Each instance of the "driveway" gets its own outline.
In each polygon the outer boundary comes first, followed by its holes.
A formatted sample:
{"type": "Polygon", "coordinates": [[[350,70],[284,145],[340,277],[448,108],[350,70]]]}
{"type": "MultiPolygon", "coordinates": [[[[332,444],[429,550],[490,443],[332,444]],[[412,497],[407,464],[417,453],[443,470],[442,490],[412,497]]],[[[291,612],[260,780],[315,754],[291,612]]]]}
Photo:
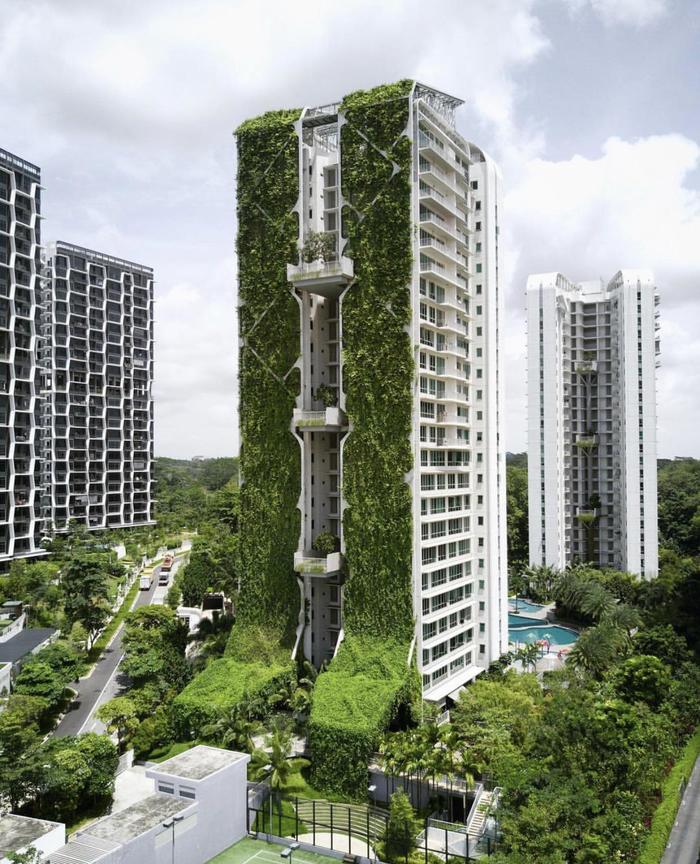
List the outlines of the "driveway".
{"type": "MultiPolygon", "coordinates": [[[[55,736],[60,737],[79,734],[83,732],[95,731],[104,732],[104,726],[92,716],[99,705],[117,695],[121,689],[119,680],[118,666],[123,656],[122,643],[124,626],[123,622],[109,645],[103,652],[89,676],[82,679],[73,687],[78,691],[78,695],[54,731],[55,736]]],[[[155,567],[152,586],[146,591],[139,590],[132,609],[151,604],[155,595],[160,567],[155,567]]]]}
{"type": "Polygon", "coordinates": [[[678,811],[676,820],[671,833],[661,864],[696,864],[700,855],[700,758],[696,762],[678,811]]]}

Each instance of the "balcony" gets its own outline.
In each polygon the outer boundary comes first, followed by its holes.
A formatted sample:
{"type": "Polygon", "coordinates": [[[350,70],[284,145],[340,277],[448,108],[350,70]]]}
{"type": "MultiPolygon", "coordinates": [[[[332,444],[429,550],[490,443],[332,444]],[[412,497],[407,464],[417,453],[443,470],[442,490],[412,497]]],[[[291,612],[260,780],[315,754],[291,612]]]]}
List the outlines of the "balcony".
{"type": "Polygon", "coordinates": [[[590,451],[598,446],[598,436],[594,434],[587,434],[577,433],[575,440],[576,446],[582,450],[586,451],[590,451]]]}
{"type": "Polygon", "coordinates": [[[311,262],[304,262],[298,265],[287,264],[287,280],[295,287],[321,296],[333,298],[337,297],[354,276],[354,265],[353,260],[342,255],[338,261],[328,261],[318,260],[311,262]]]}
{"type": "Polygon", "coordinates": [[[598,370],[598,364],[596,360],[584,360],[576,363],[576,372],[580,375],[585,375],[596,374],[598,370]]]}
{"type": "Polygon", "coordinates": [[[338,407],[332,406],[319,411],[311,411],[295,409],[293,413],[293,423],[294,427],[302,430],[313,431],[337,431],[346,425],[346,419],[344,414],[338,407]]]}
{"type": "Polygon", "coordinates": [[[597,509],[590,509],[578,507],[576,509],[576,517],[579,522],[585,525],[589,525],[595,521],[598,515],[597,509]]]}
{"type": "Polygon", "coordinates": [[[297,551],[294,555],[294,570],[298,573],[315,576],[329,576],[337,574],[343,569],[344,563],[344,557],[340,552],[335,552],[325,556],[320,556],[315,552],[303,552],[297,551]]]}

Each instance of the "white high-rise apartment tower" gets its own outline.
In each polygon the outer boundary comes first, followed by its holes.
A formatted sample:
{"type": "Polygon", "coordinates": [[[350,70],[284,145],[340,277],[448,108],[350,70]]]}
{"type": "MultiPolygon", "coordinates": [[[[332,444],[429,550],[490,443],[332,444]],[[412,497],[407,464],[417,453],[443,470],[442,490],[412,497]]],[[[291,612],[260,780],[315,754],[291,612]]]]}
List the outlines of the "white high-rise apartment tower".
{"type": "Polygon", "coordinates": [[[658,295],[650,271],[622,270],[607,284],[596,282],[573,283],[558,273],[530,275],[527,285],[528,343],[528,409],[529,551],[531,565],[547,564],[559,568],[578,561],[634,572],[650,579],[658,574],[657,508],[656,371],[658,352],[658,295]]]}
{"type": "MultiPolygon", "coordinates": [[[[279,355],[277,343],[265,344],[260,327],[270,326],[270,288],[246,275],[255,260],[253,238],[272,220],[266,194],[274,205],[280,197],[272,178],[280,157],[256,181],[253,207],[239,216],[243,347],[241,396],[243,475],[248,488],[270,489],[277,466],[256,470],[246,452],[260,446],[257,435],[281,424],[278,441],[290,426],[298,442],[301,462],[300,531],[294,559],[303,605],[297,643],[317,665],[332,658],[344,635],[361,635],[368,620],[390,637],[407,623],[414,635],[410,653],[417,658],[425,698],[440,704],[507,650],[507,571],[501,354],[499,344],[502,292],[499,280],[499,174],[494,162],[455,130],[455,113],[462,101],[416,82],[405,82],[405,90],[393,100],[372,90],[358,101],[350,100],[301,111],[291,136],[280,133],[277,147],[298,145],[298,244],[305,252],[300,263],[289,262],[287,286],[277,288],[282,300],[290,290],[298,303],[299,336],[290,337],[290,357],[296,356],[300,379],[296,408],[285,417],[272,401],[261,416],[259,380],[267,381],[279,355]],[[406,536],[405,556],[383,561],[384,546],[362,530],[382,521],[396,525],[386,536],[389,543],[406,536]],[[407,282],[382,288],[375,269],[398,249],[405,258],[394,261],[407,282]],[[384,465],[381,441],[407,437],[396,485],[396,464],[384,465]],[[387,189],[395,189],[395,211],[402,233],[399,240],[392,238],[392,217],[375,217],[387,189]],[[383,118],[392,104],[405,113],[405,125],[386,136],[383,118]],[[319,534],[336,538],[336,551],[318,548],[319,534]],[[261,363],[247,385],[246,364],[261,363]],[[385,375],[373,370],[376,357],[383,357],[385,375]],[[387,511],[376,511],[380,495],[386,495],[387,511]],[[322,244],[320,258],[310,242],[322,244]]],[[[244,152],[239,196],[252,158],[252,150],[244,152]]],[[[294,516],[293,510],[281,518],[278,535],[294,516]]]]}

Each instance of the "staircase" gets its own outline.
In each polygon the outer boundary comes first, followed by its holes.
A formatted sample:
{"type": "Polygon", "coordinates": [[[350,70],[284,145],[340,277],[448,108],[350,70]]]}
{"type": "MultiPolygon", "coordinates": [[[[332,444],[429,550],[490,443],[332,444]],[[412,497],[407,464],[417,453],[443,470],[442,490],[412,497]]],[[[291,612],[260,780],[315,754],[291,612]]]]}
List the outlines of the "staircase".
{"type": "Polygon", "coordinates": [[[470,837],[476,839],[480,838],[484,831],[487,816],[491,809],[491,805],[497,797],[496,790],[492,791],[483,790],[480,795],[476,805],[470,815],[467,825],[467,832],[470,837]]]}

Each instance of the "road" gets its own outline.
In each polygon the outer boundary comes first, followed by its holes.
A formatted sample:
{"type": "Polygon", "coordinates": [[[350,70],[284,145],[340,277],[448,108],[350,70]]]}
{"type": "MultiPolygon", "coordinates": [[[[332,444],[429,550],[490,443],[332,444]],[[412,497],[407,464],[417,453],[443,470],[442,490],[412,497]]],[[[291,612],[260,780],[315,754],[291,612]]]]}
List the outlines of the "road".
{"type": "Polygon", "coordinates": [[[696,864],[700,857],[700,758],[695,765],[686,789],[661,864],[696,864]]]}
{"type": "MultiPolygon", "coordinates": [[[[55,729],[53,734],[58,737],[73,735],[88,731],[98,731],[91,727],[100,722],[94,720],[93,714],[99,704],[117,694],[116,692],[106,695],[116,684],[116,690],[120,690],[118,667],[123,656],[122,643],[124,625],[122,623],[110,645],[105,649],[88,677],[81,679],[74,688],[78,691],[78,695],[63,718],[55,729]]],[[[150,604],[154,599],[158,586],[159,566],[154,571],[153,583],[148,591],[139,591],[133,608],[150,604]]]]}

